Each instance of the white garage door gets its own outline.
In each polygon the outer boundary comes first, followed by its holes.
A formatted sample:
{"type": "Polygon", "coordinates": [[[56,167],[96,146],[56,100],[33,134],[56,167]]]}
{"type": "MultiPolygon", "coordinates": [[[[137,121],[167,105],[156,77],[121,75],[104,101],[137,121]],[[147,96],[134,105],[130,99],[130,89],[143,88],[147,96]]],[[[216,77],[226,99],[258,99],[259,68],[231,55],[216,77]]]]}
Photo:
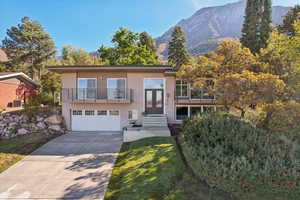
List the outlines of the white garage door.
{"type": "Polygon", "coordinates": [[[75,131],[119,131],[121,130],[120,121],[120,112],[117,110],[73,110],[72,113],[72,130],[75,131]]]}

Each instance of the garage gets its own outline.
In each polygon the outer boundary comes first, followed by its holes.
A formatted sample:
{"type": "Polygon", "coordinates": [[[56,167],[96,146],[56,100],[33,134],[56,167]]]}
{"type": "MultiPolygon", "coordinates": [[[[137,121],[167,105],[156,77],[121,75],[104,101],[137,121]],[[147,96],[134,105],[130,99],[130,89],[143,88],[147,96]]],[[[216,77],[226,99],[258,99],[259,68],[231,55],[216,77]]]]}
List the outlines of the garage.
{"type": "Polygon", "coordinates": [[[75,131],[119,131],[121,130],[120,121],[120,111],[118,110],[73,110],[72,113],[72,130],[75,131]]]}

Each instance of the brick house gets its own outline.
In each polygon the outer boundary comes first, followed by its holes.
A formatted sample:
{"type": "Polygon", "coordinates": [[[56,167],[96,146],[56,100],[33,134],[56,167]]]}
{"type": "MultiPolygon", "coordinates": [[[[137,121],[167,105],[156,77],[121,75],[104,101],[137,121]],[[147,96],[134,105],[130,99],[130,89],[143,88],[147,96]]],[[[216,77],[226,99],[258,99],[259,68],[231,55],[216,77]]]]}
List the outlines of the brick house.
{"type": "Polygon", "coordinates": [[[22,72],[0,72],[0,108],[19,107],[20,107],[25,103],[27,98],[32,95],[34,95],[36,90],[36,89],[40,86],[22,72]]]}

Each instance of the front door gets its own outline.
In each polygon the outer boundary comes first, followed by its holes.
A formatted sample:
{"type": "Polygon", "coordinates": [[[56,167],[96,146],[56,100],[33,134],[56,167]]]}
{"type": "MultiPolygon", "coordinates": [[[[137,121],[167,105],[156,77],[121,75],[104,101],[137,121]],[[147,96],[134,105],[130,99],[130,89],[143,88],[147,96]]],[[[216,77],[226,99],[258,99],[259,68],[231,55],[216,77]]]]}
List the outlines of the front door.
{"type": "Polygon", "coordinates": [[[145,110],[146,114],[163,114],[164,112],[164,93],[163,89],[145,89],[145,110]]]}

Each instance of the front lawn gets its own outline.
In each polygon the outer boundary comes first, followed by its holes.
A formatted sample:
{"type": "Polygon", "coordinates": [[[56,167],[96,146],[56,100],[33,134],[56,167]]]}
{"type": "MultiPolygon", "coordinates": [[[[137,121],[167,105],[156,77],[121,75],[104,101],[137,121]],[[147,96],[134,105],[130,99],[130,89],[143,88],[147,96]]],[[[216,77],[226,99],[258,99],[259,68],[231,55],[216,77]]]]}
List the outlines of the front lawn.
{"type": "Polygon", "coordinates": [[[36,133],[35,134],[31,134],[21,137],[8,140],[0,140],[0,173],[2,172],[35,150],[39,147],[46,143],[50,140],[57,136],[58,135],[48,135],[36,133]]]}
{"type": "Polygon", "coordinates": [[[133,142],[123,144],[118,158],[115,165],[105,197],[105,200],[213,200],[227,200],[229,199],[226,194],[217,191],[210,188],[206,185],[195,178],[191,172],[187,170],[183,162],[174,138],[170,137],[157,137],[155,138],[148,138],[133,142]]]}
{"type": "Polygon", "coordinates": [[[166,138],[157,137],[155,138],[149,138],[130,143],[123,144],[121,151],[115,165],[107,192],[106,191],[105,200],[138,200],[161,199],[165,196],[167,196],[173,185],[182,177],[184,166],[181,159],[174,139],[170,137],[166,138]]]}

